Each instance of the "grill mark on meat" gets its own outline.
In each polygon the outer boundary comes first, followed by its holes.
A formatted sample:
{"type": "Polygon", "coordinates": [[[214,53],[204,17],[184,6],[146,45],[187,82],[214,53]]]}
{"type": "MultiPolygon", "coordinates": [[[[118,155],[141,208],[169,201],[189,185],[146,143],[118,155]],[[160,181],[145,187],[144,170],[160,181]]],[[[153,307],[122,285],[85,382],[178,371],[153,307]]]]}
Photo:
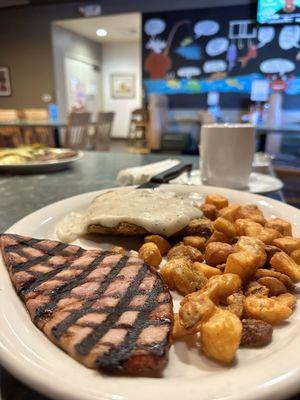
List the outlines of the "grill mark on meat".
{"type": "Polygon", "coordinates": [[[129,256],[123,256],[110,272],[104,279],[100,285],[99,289],[98,289],[93,297],[87,301],[81,309],[76,311],[72,313],[65,319],[60,323],[54,327],[52,329],[53,336],[58,340],[66,330],[80,318],[88,312],[92,310],[92,305],[95,299],[95,296],[99,296],[104,293],[108,286],[113,281],[115,277],[126,264],[129,256]]]}
{"type": "Polygon", "coordinates": [[[106,320],[102,323],[89,335],[80,343],[76,345],[77,352],[81,355],[87,355],[95,344],[113,327],[120,317],[126,310],[126,307],[130,301],[132,297],[136,292],[147,271],[147,267],[146,264],[143,264],[135,277],[133,281],[128,288],[124,295],[115,308],[114,312],[109,315],[106,320]]]}
{"type": "Polygon", "coordinates": [[[136,346],[136,342],[142,330],[145,329],[145,323],[156,301],[157,296],[162,292],[163,288],[159,285],[156,284],[152,291],[151,291],[134,324],[133,325],[133,329],[128,330],[127,334],[124,340],[121,345],[112,349],[108,352],[97,358],[96,365],[101,368],[108,370],[120,369],[122,367],[122,363],[128,359],[136,346]]]}
{"type": "Polygon", "coordinates": [[[110,252],[104,252],[96,257],[92,263],[75,279],[71,282],[67,281],[66,284],[55,289],[51,293],[51,300],[47,304],[42,307],[37,309],[35,314],[34,321],[36,322],[46,314],[53,311],[57,305],[58,302],[63,298],[69,296],[71,290],[80,284],[85,282],[85,278],[95,269],[98,267],[98,266],[105,258],[110,252]]]}

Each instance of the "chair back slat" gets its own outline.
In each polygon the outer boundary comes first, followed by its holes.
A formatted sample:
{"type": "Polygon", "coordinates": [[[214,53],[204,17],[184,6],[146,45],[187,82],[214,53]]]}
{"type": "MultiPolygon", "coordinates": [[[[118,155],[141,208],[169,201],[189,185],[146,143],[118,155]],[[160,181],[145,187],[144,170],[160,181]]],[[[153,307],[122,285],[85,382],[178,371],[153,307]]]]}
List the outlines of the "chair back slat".
{"type": "Polygon", "coordinates": [[[88,130],[90,123],[91,117],[91,113],[84,112],[82,113],[70,113],[68,119],[68,125],[66,130],[66,134],[64,146],[70,148],[77,149],[81,149],[83,150],[87,148],[88,138],[88,130]]]}
{"type": "Polygon", "coordinates": [[[97,124],[96,129],[94,137],[93,146],[92,146],[94,150],[104,151],[108,151],[110,147],[110,143],[111,135],[113,124],[115,113],[113,112],[100,112],[98,113],[97,124]]]}

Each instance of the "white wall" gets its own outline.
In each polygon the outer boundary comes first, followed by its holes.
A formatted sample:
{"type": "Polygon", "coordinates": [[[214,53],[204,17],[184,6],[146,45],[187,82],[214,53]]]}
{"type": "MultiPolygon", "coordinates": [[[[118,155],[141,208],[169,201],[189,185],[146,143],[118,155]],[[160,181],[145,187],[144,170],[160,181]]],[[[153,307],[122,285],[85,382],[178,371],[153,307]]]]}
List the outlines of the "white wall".
{"type": "MultiPolygon", "coordinates": [[[[75,33],[53,24],[52,27],[52,44],[54,63],[55,89],[56,101],[58,105],[60,118],[64,119],[67,115],[66,102],[66,93],[65,70],[65,58],[67,57],[93,65],[98,66],[101,72],[101,44],[76,34],[75,33]]],[[[99,81],[101,78],[100,73],[99,75],[99,81]]]]}
{"type": "Polygon", "coordinates": [[[102,98],[104,111],[111,111],[115,112],[115,117],[112,135],[112,137],[123,138],[128,136],[129,125],[130,117],[132,110],[141,107],[142,100],[141,67],[141,57],[140,42],[129,42],[127,43],[112,43],[102,44],[102,72],[103,96],[102,98]],[[135,97],[131,99],[113,99],[111,96],[110,75],[115,73],[126,74],[126,73],[135,74],[135,97]]]}

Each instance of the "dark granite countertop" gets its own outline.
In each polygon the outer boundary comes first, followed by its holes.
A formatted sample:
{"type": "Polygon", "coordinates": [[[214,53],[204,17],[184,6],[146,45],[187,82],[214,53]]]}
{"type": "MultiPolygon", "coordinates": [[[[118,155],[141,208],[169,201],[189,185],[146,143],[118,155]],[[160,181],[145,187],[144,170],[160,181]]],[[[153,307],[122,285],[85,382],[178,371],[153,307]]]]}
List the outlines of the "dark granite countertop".
{"type": "MultiPolygon", "coordinates": [[[[194,156],[161,155],[155,154],[144,155],[131,153],[120,153],[86,152],[83,158],[70,168],[63,171],[45,174],[17,175],[2,174],[0,177],[0,232],[4,231],[21,218],[35,211],[40,208],[62,199],[82,193],[116,186],[115,179],[118,172],[121,169],[163,160],[169,158],[174,158],[193,163],[194,168],[198,168],[199,158],[194,156]]],[[[22,384],[5,371],[1,369],[0,374],[0,399],[5,400],[46,400],[46,398],[33,391],[22,384]]],[[[280,193],[269,194],[273,197],[280,199],[280,193]]]]}

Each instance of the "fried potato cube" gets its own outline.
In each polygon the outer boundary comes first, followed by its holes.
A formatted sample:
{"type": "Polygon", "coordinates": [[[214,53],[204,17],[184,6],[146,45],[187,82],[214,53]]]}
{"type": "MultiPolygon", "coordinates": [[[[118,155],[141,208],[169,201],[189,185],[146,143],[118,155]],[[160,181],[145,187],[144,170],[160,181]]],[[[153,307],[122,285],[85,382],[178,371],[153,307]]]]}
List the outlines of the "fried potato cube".
{"type": "Polygon", "coordinates": [[[151,266],[158,267],[162,261],[162,257],[160,252],[159,249],[155,243],[150,242],[148,243],[143,244],[139,250],[139,257],[143,259],[145,262],[151,266]]]}
{"type": "Polygon", "coordinates": [[[226,243],[218,242],[212,242],[207,245],[205,251],[205,259],[208,264],[214,266],[221,264],[226,263],[228,256],[234,252],[234,250],[232,246],[226,243]]]}
{"type": "Polygon", "coordinates": [[[211,204],[215,205],[218,210],[228,206],[228,200],[223,196],[216,194],[211,194],[206,196],[205,201],[206,204],[211,204]]]}
{"type": "Polygon", "coordinates": [[[187,258],[177,258],[169,260],[165,265],[163,265],[159,272],[165,282],[168,286],[170,290],[175,290],[176,286],[174,280],[174,271],[178,266],[181,267],[185,267],[189,268],[192,264],[191,260],[187,258]]]}
{"type": "Polygon", "coordinates": [[[206,246],[211,243],[216,242],[228,243],[230,240],[224,233],[220,232],[216,230],[215,230],[211,236],[206,243],[206,246]]]}
{"type": "Polygon", "coordinates": [[[258,257],[253,254],[245,251],[234,253],[229,255],[227,259],[224,274],[228,273],[237,274],[241,279],[245,283],[254,276],[259,265],[258,257]]]}
{"type": "Polygon", "coordinates": [[[241,293],[235,293],[227,297],[226,303],[227,301],[227,305],[226,309],[234,314],[239,318],[242,318],[244,309],[244,302],[245,296],[241,293]]]}
{"type": "Polygon", "coordinates": [[[270,228],[265,228],[259,224],[254,222],[251,224],[249,223],[245,225],[244,229],[245,235],[246,236],[255,237],[260,240],[266,244],[270,244],[274,241],[273,240],[281,236],[281,235],[277,230],[270,228]]]}
{"type": "Polygon", "coordinates": [[[282,235],[287,236],[292,236],[292,227],[290,222],[289,224],[289,222],[279,218],[274,218],[269,220],[268,220],[265,225],[266,228],[271,228],[276,230],[280,232],[282,235]]]}
{"type": "Polygon", "coordinates": [[[300,250],[295,250],[291,252],[290,257],[298,264],[300,264],[300,250]]]}
{"type": "Polygon", "coordinates": [[[252,220],[248,219],[236,219],[234,223],[236,229],[237,235],[238,236],[244,236],[245,234],[245,227],[254,223],[252,220]]]}
{"type": "Polygon", "coordinates": [[[176,288],[180,294],[185,295],[199,290],[204,287],[207,282],[207,278],[205,276],[202,272],[195,269],[190,269],[187,265],[184,264],[180,265],[176,265],[173,270],[173,281],[176,288]]]}
{"type": "Polygon", "coordinates": [[[200,328],[202,322],[208,319],[217,309],[216,305],[213,302],[208,296],[204,294],[192,293],[184,298],[180,303],[179,316],[179,320],[181,325],[192,334],[199,332],[200,328]]]}
{"type": "Polygon", "coordinates": [[[234,293],[238,292],[240,289],[242,284],[241,279],[237,274],[227,273],[221,275],[217,275],[210,278],[204,288],[198,292],[194,293],[196,297],[198,293],[201,294],[205,294],[216,304],[225,302],[228,297],[234,293]]]}
{"type": "Polygon", "coordinates": [[[222,274],[222,271],[219,269],[208,265],[203,263],[195,262],[194,261],[193,268],[193,269],[197,270],[205,275],[205,277],[209,279],[210,278],[213,276],[222,274]]]}
{"type": "Polygon", "coordinates": [[[115,246],[110,250],[115,253],[124,255],[126,252],[124,248],[120,246],[115,246]]]}
{"type": "Polygon", "coordinates": [[[210,220],[213,221],[217,218],[218,211],[217,207],[213,204],[207,204],[206,203],[199,205],[198,209],[199,208],[202,211],[204,216],[210,220]]]}
{"type": "Polygon", "coordinates": [[[213,223],[213,228],[217,231],[221,232],[226,236],[229,238],[236,236],[236,229],[233,223],[222,217],[218,217],[213,223]]]}
{"type": "Polygon", "coordinates": [[[283,252],[279,252],[279,253],[274,254],[270,261],[271,266],[277,271],[288,276],[289,277],[295,282],[299,282],[300,280],[300,265],[296,264],[295,262],[290,256],[283,252]]]}
{"type": "Polygon", "coordinates": [[[295,238],[286,236],[282,238],[277,238],[273,240],[273,245],[277,246],[278,247],[286,253],[289,254],[296,250],[300,250],[300,238],[295,238]]]}
{"type": "Polygon", "coordinates": [[[156,244],[162,256],[164,256],[171,248],[171,246],[166,239],[159,235],[149,235],[144,238],[145,243],[147,243],[152,242],[156,244]]]}
{"type": "Polygon", "coordinates": [[[249,204],[251,205],[246,205],[241,207],[237,213],[236,218],[239,219],[249,219],[253,221],[262,225],[264,225],[266,221],[261,210],[255,205],[253,204],[249,204]]]}
{"type": "Polygon", "coordinates": [[[219,216],[226,219],[231,222],[234,222],[237,218],[238,211],[240,210],[241,206],[237,204],[232,204],[228,206],[219,210],[219,216]]]}
{"type": "Polygon", "coordinates": [[[262,267],[265,263],[267,258],[267,255],[265,249],[265,244],[260,240],[256,238],[247,236],[240,236],[237,242],[233,247],[235,251],[239,252],[240,251],[248,251],[248,252],[253,254],[257,257],[259,261],[258,268],[262,267]]]}
{"type": "Polygon", "coordinates": [[[261,284],[256,281],[251,281],[247,286],[245,291],[245,295],[248,296],[253,295],[264,296],[268,296],[269,294],[269,289],[265,286],[261,284]]]}
{"type": "Polygon", "coordinates": [[[183,242],[185,245],[193,247],[198,249],[201,251],[205,249],[206,238],[201,236],[187,236],[183,238],[183,242]]]}
{"type": "Polygon", "coordinates": [[[239,318],[228,310],[224,310],[218,309],[209,319],[201,324],[199,341],[201,346],[201,349],[206,356],[219,362],[228,364],[232,362],[235,356],[235,354],[240,344],[242,331],[242,324],[239,318]]]}
{"type": "Polygon", "coordinates": [[[263,296],[257,296],[253,295],[246,297],[244,303],[246,317],[264,321],[273,325],[279,323],[288,318],[292,313],[291,308],[276,298],[270,298],[263,296]]]}
{"type": "Polygon", "coordinates": [[[290,293],[285,293],[276,297],[277,300],[283,304],[284,304],[290,308],[293,309],[295,306],[297,302],[297,297],[294,295],[290,293]]]}
{"type": "Polygon", "coordinates": [[[178,313],[175,313],[174,316],[174,322],[173,326],[172,335],[174,339],[179,339],[189,335],[191,335],[190,331],[186,330],[182,325],[180,321],[178,313]]]}
{"type": "Polygon", "coordinates": [[[203,261],[203,256],[201,252],[197,249],[191,246],[185,245],[182,243],[180,243],[170,249],[167,255],[168,260],[169,260],[173,258],[179,258],[186,257],[190,259],[192,261],[203,261]]]}

